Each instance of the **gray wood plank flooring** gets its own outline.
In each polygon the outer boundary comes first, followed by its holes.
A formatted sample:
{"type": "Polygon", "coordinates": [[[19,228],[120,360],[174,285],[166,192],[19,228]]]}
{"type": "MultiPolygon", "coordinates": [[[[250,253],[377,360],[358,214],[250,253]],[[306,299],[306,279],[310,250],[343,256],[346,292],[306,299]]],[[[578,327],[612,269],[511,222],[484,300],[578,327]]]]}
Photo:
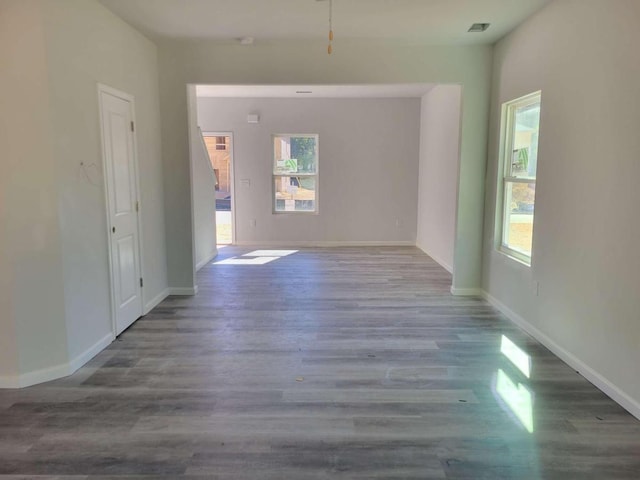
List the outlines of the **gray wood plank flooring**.
{"type": "MultiPolygon", "coordinates": [[[[263,265],[208,265],[198,273],[199,294],[195,297],[169,297],[73,376],[23,390],[0,390],[0,479],[299,479],[640,479],[640,422],[479,298],[452,297],[449,293],[450,275],[417,248],[353,248],[305,249],[263,265]]],[[[216,260],[242,256],[253,249],[227,246],[216,260]]]]}

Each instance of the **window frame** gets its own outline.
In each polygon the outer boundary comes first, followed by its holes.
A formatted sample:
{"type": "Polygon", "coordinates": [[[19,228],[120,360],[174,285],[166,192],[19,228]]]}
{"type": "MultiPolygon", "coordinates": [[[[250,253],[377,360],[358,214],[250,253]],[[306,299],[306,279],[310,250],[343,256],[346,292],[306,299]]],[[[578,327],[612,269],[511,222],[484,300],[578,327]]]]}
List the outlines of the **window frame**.
{"type": "Polygon", "coordinates": [[[295,214],[315,215],[319,214],[319,159],[320,155],[319,150],[319,134],[301,133],[279,133],[271,135],[271,164],[271,190],[272,214],[282,215],[295,214]],[[289,138],[315,138],[315,173],[298,173],[292,174],[276,173],[275,140],[282,137],[289,138]],[[298,177],[313,178],[315,181],[315,187],[314,210],[288,210],[290,211],[277,210],[276,205],[276,195],[277,191],[276,186],[276,179],[284,177],[298,177]]]}
{"type": "MultiPolygon", "coordinates": [[[[537,177],[537,162],[535,175],[531,177],[523,177],[513,176],[511,170],[515,137],[515,117],[517,109],[539,103],[542,112],[542,91],[539,90],[502,104],[498,177],[497,188],[495,245],[497,251],[529,267],[531,266],[533,253],[533,238],[535,227],[535,199],[532,226],[532,251],[530,255],[509,247],[507,238],[508,232],[507,226],[509,214],[506,203],[508,185],[519,184],[536,185],[537,177]]],[[[538,133],[541,130],[541,117],[538,124],[538,133]]],[[[538,134],[538,144],[540,135],[538,134]]]]}

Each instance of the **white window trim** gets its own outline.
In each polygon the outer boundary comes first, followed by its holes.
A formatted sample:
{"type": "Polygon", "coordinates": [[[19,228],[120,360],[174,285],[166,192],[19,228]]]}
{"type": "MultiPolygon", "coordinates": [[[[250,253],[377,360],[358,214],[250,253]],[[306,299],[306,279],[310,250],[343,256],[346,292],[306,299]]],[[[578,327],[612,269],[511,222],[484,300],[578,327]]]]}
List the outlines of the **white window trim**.
{"type": "Polygon", "coordinates": [[[498,252],[530,268],[532,261],[532,256],[506,246],[505,237],[506,233],[504,227],[507,222],[507,212],[505,206],[505,194],[508,183],[517,183],[536,184],[537,176],[533,178],[508,176],[513,148],[514,135],[507,135],[512,130],[516,109],[542,101],[542,91],[537,91],[502,104],[500,138],[499,161],[496,204],[495,239],[495,247],[498,252]]]}
{"type": "Polygon", "coordinates": [[[271,167],[272,213],[276,215],[319,215],[319,160],[320,156],[319,149],[319,134],[297,133],[281,133],[272,135],[271,146],[271,167]],[[274,141],[280,137],[314,138],[316,141],[316,168],[314,173],[279,174],[275,172],[274,141]],[[315,189],[314,210],[305,211],[301,210],[297,211],[280,211],[276,210],[276,194],[275,179],[279,177],[293,177],[291,176],[302,177],[311,177],[315,178],[315,189]]]}

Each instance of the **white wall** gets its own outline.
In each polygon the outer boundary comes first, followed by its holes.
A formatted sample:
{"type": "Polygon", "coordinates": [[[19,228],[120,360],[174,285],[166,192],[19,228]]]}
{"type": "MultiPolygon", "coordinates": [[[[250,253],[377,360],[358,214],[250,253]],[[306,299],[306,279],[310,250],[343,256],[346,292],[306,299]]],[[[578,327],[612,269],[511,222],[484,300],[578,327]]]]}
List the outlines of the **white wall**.
{"type": "Polygon", "coordinates": [[[215,188],[216,180],[214,170],[202,136],[202,131],[198,128],[197,115],[197,102],[195,92],[195,86],[189,86],[189,122],[190,148],[192,175],[192,195],[195,255],[194,262],[196,271],[217,255],[216,220],[216,201],[215,188]]]}
{"type": "Polygon", "coordinates": [[[20,373],[64,363],[67,357],[62,276],[62,267],[55,168],[51,145],[49,94],[45,60],[46,56],[42,14],[39,1],[0,2],[0,122],[0,282],[0,386],[16,385],[20,373]]]}
{"type": "Polygon", "coordinates": [[[234,153],[236,241],[242,243],[370,242],[389,243],[403,242],[413,244],[415,239],[420,107],[420,99],[248,99],[198,98],[198,122],[205,131],[234,131],[234,153]],[[272,174],[273,152],[272,135],[279,133],[307,133],[319,135],[318,214],[272,214],[272,174]],[[247,124],[248,112],[259,112],[260,124],[247,124]],[[250,223],[254,218],[257,222],[255,227],[250,223]],[[250,185],[243,184],[242,180],[249,180],[250,185]]]}
{"type": "Polygon", "coordinates": [[[1,318],[14,318],[19,356],[19,383],[29,383],[63,375],[87,360],[109,341],[111,333],[106,216],[98,107],[97,84],[103,83],[133,94],[136,100],[137,132],[141,190],[140,195],[144,255],[142,259],[146,302],[167,290],[165,237],[159,109],[157,53],[153,44],[94,0],[6,0],[2,4],[3,37],[1,51],[7,55],[9,69],[0,78],[9,88],[2,88],[4,118],[9,118],[3,144],[3,182],[3,223],[7,229],[8,244],[0,268],[12,302],[6,306],[3,298],[1,318]],[[86,165],[89,178],[81,170],[81,161],[86,165]],[[5,222],[4,208],[12,205],[5,222]]]}
{"type": "Polygon", "coordinates": [[[454,251],[458,188],[458,171],[460,155],[460,130],[462,91],[459,85],[437,85],[424,95],[421,101],[419,184],[417,232],[417,246],[448,270],[453,272],[454,251]]]}
{"type": "Polygon", "coordinates": [[[335,45],[333,56],[326,55],[326,44],[320,41],[272,42],[246,47],[205,41],[197,42],[166,41],[160,44],[160,61],[163,150],[167,204],[169,275],[171,285],[191,287],[193,283],[192,249],[190,239],[192,228],[189,217],[184,213],[190,210],[190,193],[186,89],[187,84],[349,84],[384,83],[460,83],[464,87],[460,180],[454,280],[454,286],[461,288],[478,288],[481,281],[481,249],[488,104],[492,50],[490,46],[453,47],[374,44],[370,42],[342,41],[335,45]]]}
{"type": "Polygon", "coordinates": [[[63,249],[65,297],[70,356],[74,358],[110,333],[112,329],[109,298],[108,241],[97,93],[97,83],[103,83],[135,96],[137,148],[140,176],[140,200],[143,249],[142,272],[145,282],[143,294],[145,303],[162,293],[167,287],[165,258],[163,193],[161,156],[157,56],[155,45],[95,1],[64,0],[45,3],[47,55],[50,84],[55,157],[58,182],[61,232],[63,249]],[[82,178],[78,173],[80,162],[96,165],[95,185],[82,178]]]}
{"type": "Polygon", "coordinates": [[[638,175],[640,144],[640,65],[636,46],[640,44],[640,2],[633,0],[559,0],[552,3],[497,44],[495,55],[490,139],[484,258],[484,289],[534,328],[537,335],[590,379],[636,415],[640,417],[640,385],[636,366],[640,364],[640,257],[638,253],[640,192],[638,175]],[[526,267],[496,252],[494,222],[501,103],[537,90],[542,90],[542,105],[532,266],[526,267]],[[539,296],[535,295],[534,281],[539,281],[539,296]]]}

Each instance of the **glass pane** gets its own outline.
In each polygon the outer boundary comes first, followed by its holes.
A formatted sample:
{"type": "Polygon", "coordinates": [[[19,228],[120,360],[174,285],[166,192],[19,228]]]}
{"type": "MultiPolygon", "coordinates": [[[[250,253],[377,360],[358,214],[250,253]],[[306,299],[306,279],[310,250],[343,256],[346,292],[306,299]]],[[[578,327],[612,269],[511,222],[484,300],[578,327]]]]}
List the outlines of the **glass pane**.
{"type": "Polygon", "coordinates": [[[282,176],[274,176],[275,186],[275,208],[276,212],[314,212],[316,207],[316,177],[282,176]]]}
{"type": "Polygon", "coordinates": [[[274,174],[288,174],[292,173],[307,174],[315,174],[317,169],[317,136],[274,136],[274,174]]]}
{"type": "Polygon", "coordinates": [[[540,111],[540,101],[518,107],[514,107],[513,124],[512,130],[513,140],[508,176],[524,178],[535,178],[537,165],[540,111]]]}
{"type": "Polygon", "coordinates": [[[503,244],[513,250],[531,257],[533,228],[535,195],[535,183],[518,183],[506,182],[505,189],[505,208],[504,233],[503,244]]]}

